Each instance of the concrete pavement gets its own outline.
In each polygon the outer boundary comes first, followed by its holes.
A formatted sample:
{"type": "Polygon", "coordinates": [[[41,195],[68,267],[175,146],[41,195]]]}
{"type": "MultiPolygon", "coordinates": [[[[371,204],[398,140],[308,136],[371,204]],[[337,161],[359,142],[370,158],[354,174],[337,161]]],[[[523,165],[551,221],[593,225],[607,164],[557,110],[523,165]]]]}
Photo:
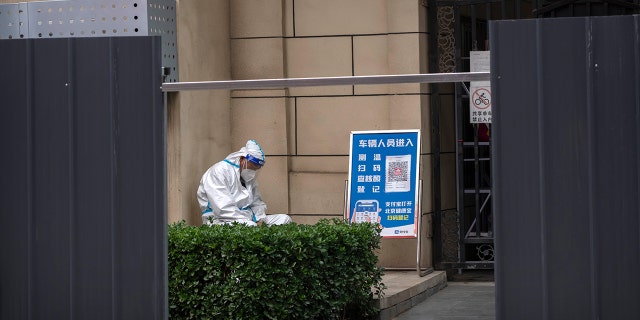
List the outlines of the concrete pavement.
{"type": "Polygon", "coordinates": [[[459,320],[463,319],[470,320],[495,320],[496,316],[495,309],[495,286],[494,282],[448,282],[445,288],[437,292],[419,304],[393,318],[393,320],[459,320]]]}
{"type": "Polygon", "coordinates": [[[445,271],[435,271],[423,277],[418,276],[417,271],[386,271],[383,277],[383,283],[387,286],[384,297],[377,302],[380,309],[379,320],[451,320],[460,319],[483,320],[495,320],[495,287],[492,270],[473,270],[447,276],[445,271]]]}

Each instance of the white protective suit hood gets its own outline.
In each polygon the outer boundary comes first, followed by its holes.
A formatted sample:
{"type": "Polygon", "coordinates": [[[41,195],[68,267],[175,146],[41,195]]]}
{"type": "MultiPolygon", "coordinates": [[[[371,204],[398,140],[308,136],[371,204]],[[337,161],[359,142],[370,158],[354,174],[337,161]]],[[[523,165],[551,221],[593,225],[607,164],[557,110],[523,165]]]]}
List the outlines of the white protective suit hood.
{"type": "Polygon", "coordinates": [[[248,140],[245,146],[239,150],[235,152],[228,155],[225,160],[235,161],[239,163],[240,156],[246,157],[248,154],[255,158],[260,159],[264,164],[265,160],[265,156],[263,151],[260,145],[254,140],[248,140]]]}
{"type": "Polygon", "coordinates": [[[206,171],[202,178],[197,192],[197,196],[204,223],[222,223],[237,222],[251,224],[264,219],[266,215],[266,205],[263,201],[257,187],[257,180],[244,181],[244,187],[240,179],[240,157],[246,157],[250,155],[264,164],[265,156],[263,150],[255,140],[249,140],[240,150],[230,154],[222,161],[215,164],[206,171]]]}

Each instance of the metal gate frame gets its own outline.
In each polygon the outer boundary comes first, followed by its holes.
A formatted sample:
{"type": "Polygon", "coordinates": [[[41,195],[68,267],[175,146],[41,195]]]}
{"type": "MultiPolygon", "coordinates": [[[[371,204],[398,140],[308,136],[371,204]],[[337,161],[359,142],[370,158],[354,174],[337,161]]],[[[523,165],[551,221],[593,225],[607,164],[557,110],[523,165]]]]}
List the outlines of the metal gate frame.
{"type": "MultiPolygon", "coordinates": [[[[434,264],[442,269],[494,269],[493,257],[494,243],[492,219],[492,197],[491,174],[486,172],[490,169],[491,155],[491,142],[478,141],[478,127],[468,123],[469,83],[459,82],[455,84],[453,98],[441,93],[447,89],[438,84],[431,84],[431,97],[433,137],[432,142],[434,153],[434,192],[436,196],[434,202],[434,264]],[[441,153],[440,128],[441,105],[445,99],[452,99],[455,106],[456,166],[457,201],[455,212],[451,213],[451,208],[442,208],[440,196],[440,157],[441,153]],[[474,246],[479,259],[481,255],[492,259],[468,260],[474,246]],[[483,184],[482,177],[483,173],[490,180],[483,184]],[[451,224],[456,224],[458,228],[451,228],[451,224]],[[490,255],[484,256],[490,251],[490,255]]],[[[488,45],[489,36],[488,23],[491,20],[606,15],[635,14],[640,13],[640,0],[619,1],[615,0],[582,1],[574,0],[552,1],[534,0],[530,1],[516,0],[429,0],[428,21],[430,30],[437,30],[437,36],[430,37],[429,62],[429,69],[438,72],[464,72],[469,70],[469,50],[489,50],[488,45]]]]}
{"type": "MultiPolygon", "coordinates": [[[[436,198],[434,205],[434,265],[441,269],[494,269],[493,252],[493,233],[491,222],[491,206],[490,141],[478,141],[478,124],[469,124],[469,82],[456,82],[452,89],[436,84],[431,85],[431,97],[434,156],[434,191],[436,198]],[[442,106],[448,103],[454,105],[456,188],[456,208],[443,208],[441,201],[440,170],[441,144],[440,135],[442,106]],[[468,250],[475,247],[478,259],[469,259],[468,250]]],[[[437,36],[430,37],[429,68],[441,72],[464,72],[469,70],[469,51],[474,50],[488,50],[486,43],[488,36],[488,20],[496,17],[521,18],[521,0],[511,1],[480,0],[474,1],[429,0],[429,30],[437,30],[437,36]],[[514,5],[515,12],[513,16],[509,15],[510,2],[514,5]]]]}

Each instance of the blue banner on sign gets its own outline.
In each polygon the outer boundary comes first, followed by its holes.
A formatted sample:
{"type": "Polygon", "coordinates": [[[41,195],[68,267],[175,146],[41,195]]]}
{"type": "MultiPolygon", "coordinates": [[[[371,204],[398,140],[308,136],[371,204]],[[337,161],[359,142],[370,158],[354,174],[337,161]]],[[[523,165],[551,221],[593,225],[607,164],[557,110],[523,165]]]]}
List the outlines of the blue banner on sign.
{"type": "Polygon", "coordinates": [[[348,194],[348,206],[347,211],[349,221],[354,223],[367,222],[377,222],[382,225],[382,237],[395,238],[417,237],[418,198],[419,164],[419,130],[393,131],[370,131],[352,132],[351,139],[348,194]]]}

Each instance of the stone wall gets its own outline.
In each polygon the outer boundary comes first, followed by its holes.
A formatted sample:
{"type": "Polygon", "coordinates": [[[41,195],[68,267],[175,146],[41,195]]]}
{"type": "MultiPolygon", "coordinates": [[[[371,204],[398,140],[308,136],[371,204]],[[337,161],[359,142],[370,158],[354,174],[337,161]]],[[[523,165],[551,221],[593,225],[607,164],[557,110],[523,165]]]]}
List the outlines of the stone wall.
{"type": "MultiPolygon", "coordinates": [[[[201,220],[195,194],[201,176],[208,167],[243,146],[247,139],[256,139],[267,153],[267,164],[261,171],[259,177],[262,192],[270,213],[289,213],[296,223],[315,223],[321,218],[343,217],[345,182],[348,177],[349,136],[352,130],[421,129],[421,176],[423,180],[423,260],[425,266],[431,266],[430,215],[432,211],[431,126],[428,85],[424,84],[297,87],[278,90],[218,90],[188,91],[168,94],[168,180],[169,222],[184,220],[191,224],[200,224],[201,220]]],[[[425,1],[419,0],[176,0],[177,34],[180,81],[228,80],[427,73],[428,52],[427,11],[425,1]]],[[[380,255],[382,265],[394,267],[415,267],[415,239],[403,240],[385,240],[380,255]]],[[[443,159],[443,174],[449,177],[453,162],[443,159]]],[[[20,2],[0,0],[0,4],[20,2]]],[[[443,183],[454,181],[443,177],[443,183]]]]}
{"type": "MultiPolygon", "coordinates": [[[[253,137],[261,143],[269,158],[260,175],[261,190],[271,213],[288,212],[296,223],[314,223],[323,218],[343,217],[345,181],[348,177],[349,132],[359,130],[422,129],[422,175],[424,187],[423,213],[431,212],[431,186],[430,123],[427,85],[413,84],[383,85],[297,87],[280,90],[240,90],[232,92],[231,125],[232,147],[237,148],[253,137]]],[[[418,0],[235,0],[230,2],[231,79],[290,78],[427,73],[427,56],[426,7],[418,0]]],[[[415,240],[384,240],[381,256],[381,264],[415,267],[415,240]]],[[[424,246],[431,246],[427,238],[424,246]]]]}

